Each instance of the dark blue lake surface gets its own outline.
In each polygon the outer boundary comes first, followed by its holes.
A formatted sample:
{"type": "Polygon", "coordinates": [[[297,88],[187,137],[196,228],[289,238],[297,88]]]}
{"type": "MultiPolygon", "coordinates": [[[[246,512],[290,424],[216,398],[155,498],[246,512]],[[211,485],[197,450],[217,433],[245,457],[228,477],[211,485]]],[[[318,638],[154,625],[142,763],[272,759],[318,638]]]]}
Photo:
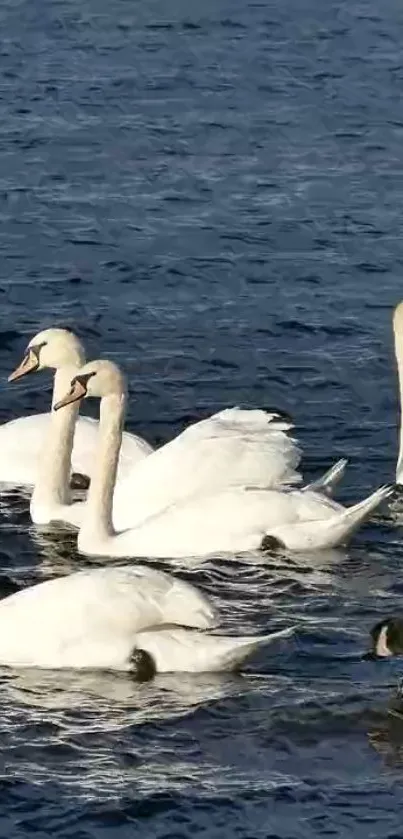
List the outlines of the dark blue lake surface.
{"type": "MultiPolygon", "coordinates": [[[[351,460],[340,498],[350,503],[393,476],[397,449],[397,402],[391,326],[392,307],[403,297],[403,7],[399,0],[289,0],[275,1],[179,0],[3,0],[0,11],[0,373],[3,380],[17,362],[28,338],[44,326],[67,324],[79,331],[91,356],[107,355],[124,364],[131,386],[129,426],[156,444],[168,439],[191,421],[228,405],[278,406],[292,412],[304,450],[306,475],[314,476],[343,454],[351,460]]],[[[175,571],[210,591],[232,631],[255,631],[298,620],[302,626],[295,640],[255,658],[245,676],[159,678],[151,685],[135,686],[125,676],[21,673],[0,674],[0,835],[104,839],[192,837],[308,839],[324,836],[383,839],[401,836],[403,797],[403,725],[386,714],[402,664],[361,662],[369,628],[380,616],[403,609],[403,511],[364,528],[349,549],[311,558],[210,561],[194,573],[179,566],[175,571]]],[[[2,502],[0,567],[26,582],[83,565],[71,537],[40,540],[30,528],[26,501],[15,494],[2,502]]],[[[39,377],[25,385],[2,388],[0,418],[4,420],[49,406],[50,377],[39,377]]]]}

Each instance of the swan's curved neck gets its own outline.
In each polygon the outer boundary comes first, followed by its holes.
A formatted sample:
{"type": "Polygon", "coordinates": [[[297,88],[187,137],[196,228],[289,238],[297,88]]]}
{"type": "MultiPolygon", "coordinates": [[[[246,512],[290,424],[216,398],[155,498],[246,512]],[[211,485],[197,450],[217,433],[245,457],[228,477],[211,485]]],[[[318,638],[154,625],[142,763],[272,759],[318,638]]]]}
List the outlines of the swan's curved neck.
{"type": "Polygon", "coordinates": [[[121,444],[125,410],[125,393],[110,395],[101,399],[100,407],[99,434],[97,451],[96,456],[97,460],[93,474],[87,498],[85,518],[80,533],[81,539],[93,540],[94,544],[114,535],[112,520],[112,513],[113,497],[121,444]]]}
{"type": "MultiPolygon", "coordinates": [[[[43,449],[41,453],[36,482],[31,500],[33,506],[44,505],[49,506],[70,503],[70,483],[71,461],[75,427],[79,406],[78,402],[69,405],[57,412],[51,411],[49,432],[46,437],[43,449]]],[[[76,373],[79,365],[69,365],[57,370],[55,374],[52,401],[52,406],[68,392],[72,379],[76,373]]]]}
{"type": "Polygon", "coordinates": [[[403,411],[403,334],[399,331],[395,331],[395,352],[397,365],[399,388],[399,405],[400,417],[399,440],[399,451],[396,469],[396,483],[403,484],[403,419],[402,415],[403,411]]]}

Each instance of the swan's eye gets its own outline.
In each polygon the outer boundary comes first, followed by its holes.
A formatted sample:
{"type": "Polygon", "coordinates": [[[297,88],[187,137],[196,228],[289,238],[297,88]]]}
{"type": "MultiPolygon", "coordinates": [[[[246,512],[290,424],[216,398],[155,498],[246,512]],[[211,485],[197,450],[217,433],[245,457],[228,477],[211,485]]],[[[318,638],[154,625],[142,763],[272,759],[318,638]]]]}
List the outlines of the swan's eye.
{"type": "Polygon", "coordinates": [[[39,366],[40,360],[40,353],[42,348],[48,344],[45,340],[44,342],[40,343],[40,344],[28,346],[26,353],[26,355],[32,355],[36,361],[38,366],[39,366]]]}
{"type": "Polygon", "coordinates": [[[77,382],[76,378],[75,378],[71,380],[71,385],[69,393],[71,395],[74,393],[77,382]]]}

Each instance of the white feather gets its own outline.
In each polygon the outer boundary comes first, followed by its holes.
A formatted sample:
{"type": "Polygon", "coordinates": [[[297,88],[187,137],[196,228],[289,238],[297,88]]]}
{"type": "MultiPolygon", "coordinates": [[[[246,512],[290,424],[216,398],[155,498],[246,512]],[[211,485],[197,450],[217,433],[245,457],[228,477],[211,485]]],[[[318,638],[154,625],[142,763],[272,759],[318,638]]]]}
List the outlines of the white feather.
{"type": "Polygon", "coordinates": [[[311,521],[303,521],[290,524],[282,524],[269,529],[269,534],[275,537],[290,550],[299,551],[315,550],[335,547],[346,543],[364,522],[368,520],[374,511],[392,495],[394,490],[392,486],[383,486],[362,501],[351,507],[330,515],[327,519],[311,521]]]}
{"type": "MultiPolygon", "coordinates": [[[[78,549],[90,555],[125,557],[133,556],[194,557],[210,554],[252,551],[260,548],[264,535],[276,535],[278,526],[284,528],[277,540],[294,550],[303,550],[306,543],[319,548],[331,537],[333,545],[342,541],[368,516],[367,507],[358,509],[353,521],[342,506],[324,494],[298,490],[275,490],[266,488],[257,451],[248,446],[251,428],[258,427],[257,434],[264,437],[270,424],[275,438],[284,436],[286,447],[289,443],[282,421],[263,419],[260,411],[249,412],[229,410],[185,431],[180,437],[140,463],[135,471],[141,478],[118,488],[121,508],[115,493],[112,518],[112,502],[125,402],[125,384],[123,375],[116,364],[104,360],[91,362],[80,370],[80,377],[86,380],[86,395],[100,398],[100,433],[96,464],[86,504],[61,508],[61,516],[79,522],[78,549]],[[255,465],[253,486],[239,483],[243,456],[247,463],[255,465]],[[119,533],[116,520],[117,509],[128,514],[131,510],[135,524],[119,533]],[[163,479],[164,469],[158,482],[156,476],[166,459],[173,473],[163,479]],[[229,488],[217,468],[217,462],[225,476],[231,475],[229,488]],[[229,454],[234,442],[241,445],[238,454],[229,454]],[[239,433],[239,427],[249,429],[246,438],[239,433]],[[202,446],[214,443],[210,455],[202,446]],[[183,481],[188,490],[183,499],[183,481]],[[204,486],[207,473],[211,480],[204,486]],[[323,525],[330,519],[330,528],[323,525]],[[204,456],[200,456],[199,445],[204,456]]],[[[71,392],[61,402],[61,413],[75,401],[71,392]]],[[[370,498],[371,511],[380,501],[377,495],[370,498]]]]}
{"type": "MultiPolygon", "coordinates": [[[[35,486],[43,447],[49,437],[51,422],[51,413],[43,413],[15,419],[0,426],[0,483],[18,486],[35,486]]],[[[88,417],[79,416],[76,424],[72,457],[72,471],[91,476],[94,467],[98,442],[98,421],[88,417]]],[[[130,475],[133,468],[142,458],[153,452],[152,448],[145,440],[128,432],[123,432],[121,449],[119,457],[118,480],[124,480],[130,475]]]]}
{"type": "Polygon", "coordinates": [[[202,494],[214,495],[218,490],[243,486],[270,487],[293,484],[301,480],[297,469],[300,459],[300,451],[295,440],[288,436],[290,425],[272,415],[260,410],[246,411],[233,407],[191,426],[144,461],[139,463],[128,478],[115,488],[113,519],[116,530],[123,530],[182,500],[202,494]]]}
{"type": "Polygon", "coordinates": [[[292,628],[268,635],[244,637],[213,635],[199,630],[214,626],[216,615],[208,600],[195,587],[160,572],[138,566],[91,569],[29,587],[0,602],[0,664],[16,667],[129,670],[134,649],[146,650],[153,658],[157,672],[203,672],[233,669],[260,647],[291,634],[292,628]],[[190,629],[176,624],[187,624],[190,629]]]}
{"type": "Polygon", "coordinates": [[[330,496],[333,494],[335,488],[343,477],[348,463],[347,459],[343,458],[338,461],[322,476],[304,487],[304,491],[318,491],[330,496]]]}
{"type": "Polygon", "coordinates": [[[178,623],[201,629],[213,626],[217,621],[214,610],[206,597],[194,587],[171,576],[148,568],[138,566],[98,568],[77,572],[69,576],[50,580],[22,590],[0,602],[0,663],[12,666],[35,666],[47,668],[78,667],[127,668],[130,653],[136,645],[136,633],[149,627],[164,624],[178,623]]]}
{"type": "Polygon", "coordinates": [[[290,628],[274,633],[257,636],[226,636],[209,634],[175,627],[162,627],[151,631],[147,630],[140,632],[136,639],[136,645],[139,649],[146,650],[154,659],[158,672],[208,672],[232,670],[243,662],[261,648],[283,638],[288,637],[293,633],[294,628],[290,628]]]}
{"type": "Polygon", "coordinates": [[[195,558],[215,553],[228,554],[260,550],[265,535],[274,535],[288,550],[299,551],[328,547],[344,543],[385,499],[392,493],[389,487],[378,491],[354,507],[346,509],[321,494],[290,491],[242,489],[226,490],[207,497],[201,496],[171,507],[159,515],[150,518],[136,527],[107,538],[104,534],[98,535],[98,528],[83,527],[78,536],[78,548],[84,553],[98,556],[195,558]]]}

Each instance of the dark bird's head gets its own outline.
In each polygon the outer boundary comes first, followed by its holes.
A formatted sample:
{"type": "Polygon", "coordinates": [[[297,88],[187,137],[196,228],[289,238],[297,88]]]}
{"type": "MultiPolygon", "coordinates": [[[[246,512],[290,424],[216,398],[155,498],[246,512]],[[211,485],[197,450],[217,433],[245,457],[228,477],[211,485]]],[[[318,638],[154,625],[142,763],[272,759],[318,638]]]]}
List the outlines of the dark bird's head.
{"type": "Polygon", "coordinates": [[[371,638],[371,649],[365,656],[366,659],[371,659],[384,658],[403,655],[403,618],[395,617],[388,617],[378,622],[372,629],[370,634],[371,638]]]}

